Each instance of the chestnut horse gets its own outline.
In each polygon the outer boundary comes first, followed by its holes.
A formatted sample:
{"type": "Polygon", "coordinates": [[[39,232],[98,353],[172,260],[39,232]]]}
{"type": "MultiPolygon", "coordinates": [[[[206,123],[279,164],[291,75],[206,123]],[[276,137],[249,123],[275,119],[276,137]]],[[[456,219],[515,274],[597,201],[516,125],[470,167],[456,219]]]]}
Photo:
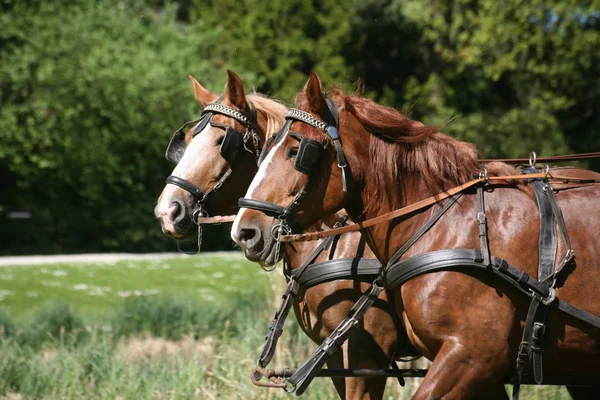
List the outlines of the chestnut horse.
{"type": "MultiPolygon", "coordinates": [[[[366,314],[363,325],[352,339],[329,363],[330,368],[387,368],[401,345],[408,344],[406,335],[385,294],[373,309],[366,314]]],[[[301,289],[294,305],[296,316],[302,328],[313,341],[321,343],[338,324],[368,285],[360,280],[345,279],[323,283],[305,290],[301,289]]],[[[226,131],[223,127],[232,127],[242,133],[246,128],[239,121],[221,114],[215,114],[211,121],[215,126],[207,125],[201,133],[191,137],[195,127],[191,126],[185,134],[186,149],[172,174],[190,182],[205,193],[210,191],[230,167],[219,151],[226,131]]],[[[287,108],[275,101],[258,94],[245,95],[242,82],[235,73],[228,71],[228,80],[220,103],[250,116],[253,108],[256,114],[256,131],[261,146],[283,123],[287,108]]],[[[178,239],[194,239],[192,210],[197,199],[187,190],[172,184],[167,184],[158,200],[155,213],[162,226],[164,233],[178,239]]],[[[230,213],[237,210],[237,200],[247,189],[258,168],[252,146],[248,146],[250,151],[241,151],[231,166],[233,171],[206,205],[206,211],[211,215],[230,213]]],[[[334,378],[334,383],[340,397],[348,399],[382,399],[386,378],[334,378]]],[[[333,243],[332,248],[321,253],[315,262],[341,258],[374,257],[358,234],[348,234],[333,243]]],[[[313,252],[320,243],[305,243],[286,248],[284,256],[291,268],[298,268],[313,252]]],[[[218,100],[219,96],[205,89],[191,76],[196,100],[203,108],[218,100]]],[[[339,216],[326,216],[316,223],[315,230],[330,227],[338,220],[339,216]]]]}
{"type": "MultiPolygon", "coordinates": [[[[344,207],[354,220],[368,220],[469,182],[482,172],[474,145],[460,141],[411,119],[394,109],[378,105],[372,100],[334,90],[325,98],[318,76],[313,73],[298,98],[299,117],[280,136],[261,165],[246,195],[248,199],[292,210],[297,224],[304,228],[344,207]],[[315,163],[308,174],[297,169],[298,153],[322,148],[303,161],[315,163]],[[330,129],[336,121],[339,127],[339,131],[330,129]]],[[[395,309],[417,351],[434,362],[413,399],[432,399],[507,398],[502,379],[515,373],[515,361],[523,330],[524,321],[531,299],[487,272],[478,271],[468,272],[463,269],[422,274],[408,281],[395,291],[395,309]]],[[[557,297],[594,315],[600,315],[600,269],[596,267],[600,256],[600,186],[590,185],[558,191],[557,196],[576,257],[562,283],[557,286],[557,297]]],[[[503,180],[485,186],[485,214],[487,218],[489,250],[493,256],[500,257],[533,277],[537,276],[540,227],[539,211],[530,184],[523,180],[503,180]]],[[[548,306],[544,356],[544,372],[551,375],[576,374],[600,375],[600,330],[548,306]]],[[[401,259],[442,249],[479,249],[478,193],[470,190],[465,192],[425,234],[408,249],[401,259]]],[[[437,204],[363,230],[363,234],[383,265],[441,207],[437,204]]],[[[277,243],[270,232],[279,228],[281,221],[252,208],[241,208],[232,227],[232,237],[252,259],[269,257],[277,243]]],[[[518,171],[505,163],[490,162],[486,167],[488,176],[519,175],[518,171]]],[[[567,387],[572,395],[590,398],[598,393],[567,387]]],[[[557,254],[562,256],[566,250],[565,240],[559,240],[557,254]]]]}

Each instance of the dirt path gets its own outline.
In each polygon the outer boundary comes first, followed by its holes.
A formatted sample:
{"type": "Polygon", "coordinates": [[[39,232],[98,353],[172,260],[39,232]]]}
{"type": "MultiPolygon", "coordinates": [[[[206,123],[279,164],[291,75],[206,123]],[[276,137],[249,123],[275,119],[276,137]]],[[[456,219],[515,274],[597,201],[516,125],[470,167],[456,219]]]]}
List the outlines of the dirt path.
{"type": "MultiPolygon", "coordinates": [[[[77,263],[88,262],[92,263],[105,262],[114,262],[124,260],[136,260],[177,258],[184,257],[191,257],[180,253],[146,253],[142,254],[124,253],[85,254],[57,255],[18,256],[6,256],[0,257],[0,266],[27,265],[55,264],[58,263],[77,263]]],[[[208,252],[202,254],[217,254],[208,252]]]]}

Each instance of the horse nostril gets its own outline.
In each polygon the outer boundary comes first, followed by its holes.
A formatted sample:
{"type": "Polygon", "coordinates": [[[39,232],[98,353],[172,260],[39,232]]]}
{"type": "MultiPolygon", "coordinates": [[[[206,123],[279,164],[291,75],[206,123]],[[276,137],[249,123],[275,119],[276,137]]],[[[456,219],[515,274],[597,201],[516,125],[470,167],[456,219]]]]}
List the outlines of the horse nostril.
{"type": "Polygon", "coordinates": [[[183,218],[185,217],[184,208],[181,203],[181,202],[175,200],[171,202],[168,212],[169,218],[175,223],[179,221],[183,218]]]}
{"type": "Polygon", "coordinates": [[[247,228],[241,228],[239,235],[239,241],[247,248],[252,248],[260,239],[260,233],[258,229],[254,227],[247,228]]]}
{"type": "Polygon", "coordinates": [[[255,229],[251,228],[249,229],[242,229],[240,233],[240,240],[244,242],[246,242],[252,239],[256,236],[257,232],[255,229]]]}

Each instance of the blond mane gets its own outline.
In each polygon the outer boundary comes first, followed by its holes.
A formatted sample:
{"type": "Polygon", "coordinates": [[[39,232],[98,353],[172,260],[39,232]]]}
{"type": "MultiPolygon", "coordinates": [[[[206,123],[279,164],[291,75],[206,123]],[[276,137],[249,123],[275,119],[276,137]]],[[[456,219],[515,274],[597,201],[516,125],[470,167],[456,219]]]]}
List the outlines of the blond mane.
{"type": "Polygon", "coordinates": [[[261,94],[255,92],[255,93],[247,95],[247,100],[253,104],[257,112],[263,114],[267,120],[267,125],[265,131],[265,140],[276,134],[281,127],[285,124],[285,117],[288,111],[288,107],[287,107],[278,101],[261,94]]]}

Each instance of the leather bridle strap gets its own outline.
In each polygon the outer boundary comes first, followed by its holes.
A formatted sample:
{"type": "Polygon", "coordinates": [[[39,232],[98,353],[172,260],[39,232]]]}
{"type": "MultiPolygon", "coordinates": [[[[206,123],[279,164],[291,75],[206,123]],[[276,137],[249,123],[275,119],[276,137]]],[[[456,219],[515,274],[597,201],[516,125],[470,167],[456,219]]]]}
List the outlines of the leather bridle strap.
{"type": "MultiPolygon", "coordinates": [[[[423,209],[483,182],[488,181],[499,181],[522,180],[537,178],[550,179],[558,181],[572,179],[567,177],[553,175],[550,173],[539,173],[535,174],[481,177],[468,182],[444,192],[440,193],[399,209],[365,221],[359,222],[339,228],[318,232],[312,232],[301,234],[284,235],[279,238],[283,242],[293,242],[318,240],[328,236],[347,233],[367,228],[382,223],[387,222],[399,217],[404,216],[423,209]]],[[[589,183],[598,183],[595,181],[589,183]]]]}
{"type": "Polygon", "coordinates": [[[166,183],[169,184],[175,185],[189,192],[197,199],[203,199],[205,196],[204,192],[196,186],[192,184],[188,181],[175,175],[171,175],[166,179],[166,183]]]}
{"type": "Polygon", "coordinates": [[[195,222],[200,225],[200,224],[204,225],[205,224],[214,224],[229,223],[234,221],[236,217],[236,215],[228,215],[224,216],[202,217],[198,217],[195,222]]]}
{"type": "MultiPolygon", "coordinates": [[[[282,296],[282,302],[280,307],[273,316],[272,321],[265,339],[265,343],[257,362],[257,367],[264,368],[269,364],[273,357],[277,343],[283,331],[283,326],[291,308],[293,301],[297,295],[301,285],[306,288],[311,287],[301,283],[304,272],[314,263],[317,258],[324,250],[329,248],[334,240],[334,237],[329,237],[321,242],[307,258],[299,268],[287,271],[284,267],[284,272],[289,280],[286,290],[282,296]]],[[[349,216],[343,215],[335,225],[337,227],[343,225],[349,216]]],[[[260,380],[261,376],[257,369],[253,374],[256,381],[260,380]]]]}

